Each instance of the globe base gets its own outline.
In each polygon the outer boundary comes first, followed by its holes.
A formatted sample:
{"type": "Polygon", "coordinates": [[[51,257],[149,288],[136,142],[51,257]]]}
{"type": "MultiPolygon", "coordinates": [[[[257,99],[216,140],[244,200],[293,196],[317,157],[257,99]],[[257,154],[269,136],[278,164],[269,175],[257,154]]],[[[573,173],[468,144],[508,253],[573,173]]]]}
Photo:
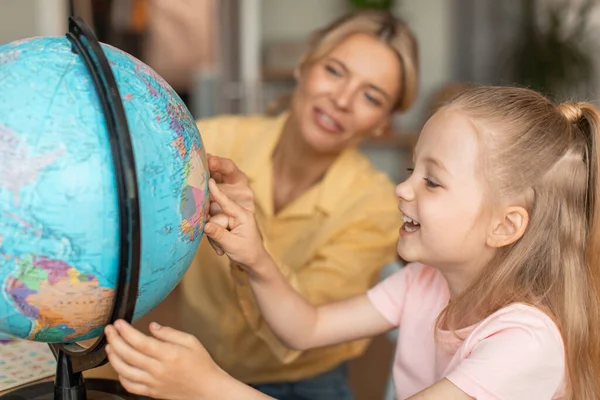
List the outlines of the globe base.
{"type": "Polygon", "coordinates": [[[56,393],[56,388],[54,382],[45,382],[24,387],[13,391],[7,394],[0,396],[0,400],[55,400],[59,399],[72,400],[153,400],[149,397],[134,395],[129,393],[120,385],[118,381],[105,379],[87,379],[84,386],[77,387],[70,393],[56,393]]]}

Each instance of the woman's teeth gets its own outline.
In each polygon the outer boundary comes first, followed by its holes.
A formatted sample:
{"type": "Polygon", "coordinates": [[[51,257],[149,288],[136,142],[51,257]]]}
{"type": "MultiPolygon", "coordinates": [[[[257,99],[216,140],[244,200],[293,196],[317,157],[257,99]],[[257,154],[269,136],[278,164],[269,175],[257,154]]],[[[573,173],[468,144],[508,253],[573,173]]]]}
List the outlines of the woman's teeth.
{"type": "Polygon", "coordinates": [[[332,129],[339,129],[339,127],[335,121],[328,115],[322,112],[319,113],[321,119],[324,123],[326,125],[332,129]]]}

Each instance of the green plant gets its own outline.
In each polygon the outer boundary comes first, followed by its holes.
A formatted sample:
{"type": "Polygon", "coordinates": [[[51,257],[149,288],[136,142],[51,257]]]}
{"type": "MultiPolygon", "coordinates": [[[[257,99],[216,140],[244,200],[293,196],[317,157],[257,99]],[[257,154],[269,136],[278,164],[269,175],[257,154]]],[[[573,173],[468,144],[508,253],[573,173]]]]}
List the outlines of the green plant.
{"type": "Polygon", "coordinates": [[[573,3],[569,0],[562,0],[546,5],[542,8],[537,0],[522,0],[522,7],[524,24],[522,34],[517,39],[517,43],[511,58],[514,66],[514,79],[519,83],[540,91],[553,95],[588,86],[592,83],[594,76],[593,48],[590,47],[589,34],[589,20],[590,12],[596,4],[596,0],[584,0],[578,8],[573,10],[573,3]],[[541,12],[541,18],[536,18],[536,11],[541,12]]]}
{"type": "Polygon", "coordinates": [[[353,8],[358,9],[380,9],[391,10],[394,4],[394,0],[350,0],[350,4],[353,8]]]}

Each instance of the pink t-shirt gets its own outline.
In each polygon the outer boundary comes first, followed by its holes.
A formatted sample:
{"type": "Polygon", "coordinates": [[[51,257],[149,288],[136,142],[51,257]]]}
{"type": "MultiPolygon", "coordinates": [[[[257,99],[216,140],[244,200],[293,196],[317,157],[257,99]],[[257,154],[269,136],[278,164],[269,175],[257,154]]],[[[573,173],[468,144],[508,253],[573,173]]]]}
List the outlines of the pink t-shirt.
{"type": "Polygon", "coordinates": [[[368,291],[369,299],[387,320],[399,327],[397,346],[393,370],[397,399],[406,399],[445,377],[467,394],[479,400],[529,400],[564,399],[565,364],[563,344],[560,332],[550,317],[536,308],[522,304],[514,304],[501,309],[476,325],[457,331],[458,335],[466,339],[461,341],[453,332],[438,330],[437,341],[434,337],[435,320],[449,301],[449,292],[447,284],[441,273],[434,268],[413,262],[368,291]]]}

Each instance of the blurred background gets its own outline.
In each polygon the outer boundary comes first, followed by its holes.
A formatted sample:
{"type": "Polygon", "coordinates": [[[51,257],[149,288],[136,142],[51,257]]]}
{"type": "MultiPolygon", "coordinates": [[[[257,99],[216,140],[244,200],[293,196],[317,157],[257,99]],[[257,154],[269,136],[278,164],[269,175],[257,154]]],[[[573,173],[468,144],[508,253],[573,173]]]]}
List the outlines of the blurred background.
{"type": "Polygon", "coordinates": [[[418,132],[435,104],[472,83],[502,84],[511,83],[532,87],[558,100],[575,97],[595,101],[600,93],[600,44],[594,41],[600,30],[600,0],[321,0],[101,0],[0,0],[0,43],[37,35],[64,35],[68,15],[73,12],[82,17],[91,25],[100,40],[125,50],[150,65],[176,89],[196,119],[224,113],[245,114],[266,112],[276,99],[290,92],[294,84],[293,69],[309,34],[349,10],[356,8],[386,8],[406,21],[414,31],[419,43],[422,75],[421,88],[416,105],[407,113],[396,117],[392,128],[384,137],[364,143],[363,149],[373,162],[397,181],[401,179],[418,132]]]}
{"type": "MultiPolygon", "coordinates": [[[[437,104],[470,84],[503,84],[512,83],[537,89],[558,101],[573,98],[596,101],[600,93],[600,45],[596,39],[600,30],[600,0],[232,0],[0,0],[0,43],[38,35],[61,35],[65,33],[67,17],[72,13],[82,16],[94,30],[100,41],[119,47],[147,63],[168,81],[180,95],[196,119],[226,113],[240,114],[265,113],[277,98],[290,92],[294,86],[293,69],[310,33],[353,8],[386,8],[406,21],[416,34],[419,44],[422,77],[417,102],[410,112],[396,117],[392,127],[384,136],[364,143],[361,147],[370,159],[398,182],[410,160],[410,153],[422,124],[437,104]]],[[[357,400],[390,397],[388,378],[394,342],[380,337],[363,358],[352,362],[350,373],[357,400]]]]}

